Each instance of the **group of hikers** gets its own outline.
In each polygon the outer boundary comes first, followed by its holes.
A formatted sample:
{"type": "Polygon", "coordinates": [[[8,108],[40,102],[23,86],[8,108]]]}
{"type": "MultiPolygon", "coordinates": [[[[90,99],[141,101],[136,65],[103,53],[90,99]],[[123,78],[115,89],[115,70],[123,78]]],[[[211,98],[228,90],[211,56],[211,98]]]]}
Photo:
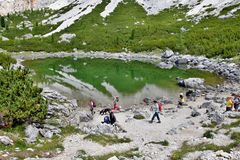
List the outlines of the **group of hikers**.
{"type": "MultiPolygon", "coordinates": [[[[123,130],[125,133],[125,131],[117,122],[117,120],[114,114],[116,112],[120,111],[121,107],[119,105],[119,98],[117,95],[113,100],[113,108],[107,108],[100,111],[100,114],[105,116],[102,122],[102,123],[109,124],[116,126],[123,130]],[[109,115],[104,115],[107,114],[109,115]]],[[[160,116],[159,114],[162,112],[163,108],[163,104],[158,100],[151,100],[150,103],[151,104],[150,111],[152,111],[152,116],[150,121],[148,122],[152,124],[156,117],[157,119],[157,123],[161,123],[160,116]]],[[[229,96],[226,100],[226,111],[231,111],[235,110],[236,111],[240,111],[240,95],[234,94],[232,94],[230,98],[229,96]]],[[[186,105],[186,101],[196,101],[196,99],[197,95],[196,90],[191,90],[191,89],[186,92],[185,97],[183,93],[180,93],[178,101],[177,108],[180,108],[186,105]],[[185,98],[186,96],[186,100],[185,98]]],[[[93,116],[95,113],[94,108],[96,107],[96,103],[92,100],[91,99],[89,104],[91,113],[93,116]]]]}
{"type": "MultiPolygon", "coordinates": [[[[113,108],[109,109],[109,108],[104,109],[100,111],[100,114],[103,115],[105,115],[103,121],[102,122],[102,123],[109,124],[113,125],[118,127],[124,131],[125,131],[117,122],[116,118],[114,114],[115,112],[119,112],[121,108],[121,106],[119,104],[119,98],[117,95],[113,100],[113,108]],[[109,114],[107,115],[104,114],[109,114]]],[[[160,117],[159,114],[163,110],[163,106],[160,101],[154,100],[153,99],[152,104],[150,109],[153,113],[153,115],[150,121],[148,122],[153,123],[154,119],[157,118],[157,123],[161,123],[160,117]]],[[[96,106],[96,105],[95,101],[91,100],[90,99],[89,105],[91,114],[94,115],[95,113],[94,109],[96,106]]]]}
{"type": "Polygon", "coordinates": [[[232,97],[227,97],[226,102],[226,112],[229,111],[233,111],[233,110],[237,112],[240,111],[240,95],[234,93],[230,96],[232,97]]]}

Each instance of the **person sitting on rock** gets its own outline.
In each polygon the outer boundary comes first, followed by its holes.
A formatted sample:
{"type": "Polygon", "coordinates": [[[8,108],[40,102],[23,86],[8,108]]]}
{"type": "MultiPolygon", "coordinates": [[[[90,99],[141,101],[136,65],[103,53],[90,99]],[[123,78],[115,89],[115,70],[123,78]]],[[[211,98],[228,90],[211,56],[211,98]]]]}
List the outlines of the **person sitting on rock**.
{"type": "Polygon", "coordinates": [[[155,103],[151,106],[150,110],[154,113],[153,114],[152,118],[150,122],[151,124],[155,118],[156,116],[158,120],[157,124],[158,123],[161,123],[159,116],[160,111],[159,108],[158,102],[155,100],[152,102],[155,103]]]}
{"type": "Polygon", "coordinates": [[[183,93],[180,93],[178,102],[178,106],[176,107],[180,108],[184,105],[185,101],[185,99],[183,95],[183,93]]]}
{"type": "Polygon", "coordinates": [[[118,123],[116,118],[113,112],[112,111],[109,113],[110,123],[110,124],[116,127],[121,131],[124,132],[128,132],[124,129],[123,128],[119,123],[118,123]]]}
{"type": "Polygon", "coordinates": [[[234,105],[232,97],[228,97],[226,100],[226,111],[232,111],[233,105],[234,105]]]}

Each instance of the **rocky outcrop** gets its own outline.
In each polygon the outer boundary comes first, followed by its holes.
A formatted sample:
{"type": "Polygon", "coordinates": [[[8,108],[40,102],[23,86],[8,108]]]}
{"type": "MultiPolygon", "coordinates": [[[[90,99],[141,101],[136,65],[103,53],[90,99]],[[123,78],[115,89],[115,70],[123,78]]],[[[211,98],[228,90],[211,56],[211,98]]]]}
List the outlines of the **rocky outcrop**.
{"type": "Polygon", "coordinates": [[[63,43],[62,42],[66,43],[70,43],[72,39],[76,37],[76,34],[68,34],[70,33],[66,34],[67,33],[63,34],[59,37],[61,39],[57,42],[59,43],[63,43]]]}
{"type": "Polygon", "coordinates": [[[13,145],[13,139],[12,141],[9,137],[5,136],[0,136],[0,143],[6,145],[6,146],[9,145],[13,145]]]}
{"type": "Polygon", "coordinates": [[[38,137],[39,133],[39,129],[32,125],[28,125],[25,130],[26,140],[28,143],[34,143],[35,142],[37,137],[38,137]]]}
{"type": "Polygon", "coordinates": [[[120,128],[119,130],[118,127],[114,127],[113,125],[103,124],[94,125],[92,124],[86,124],[81,130],[86,133],[89,134],[112,134],[121,132],[120,128]]]}
{"type": "Polygon", "coordinates": [[[178,85],[182,87],[190,88],[201,89],[205,88],[204,85],[204,79],[198,78],[190,78],[186,79],[178,79],[178,85]]]}
{"type": "Polygon", "coordinates": [[[0,15],[7,15],[8,13],[21,12],[27,10],[35,9],[39,9],[47,6],[56,1],[54,0],[3,0],[5,1],[0,1],[0,15]]]}
{"type": "Polygon", "coordinates": [[[187,69],[188,68],[192,68],[214,72],[217,74],[232,80],[236,80],[236,81],[240,82],[240,74],[239,65],[233,63],[229,60],[217,59],[209,59],[205,57],[201,56],[182,55],[177,53],[171,54],[173,53],[169,51],[169,50],[162,54],[162,62],[167,63],[165,64],[171,65],[171,64],[175,66],[181,65],[185,65],[187,69]]]}

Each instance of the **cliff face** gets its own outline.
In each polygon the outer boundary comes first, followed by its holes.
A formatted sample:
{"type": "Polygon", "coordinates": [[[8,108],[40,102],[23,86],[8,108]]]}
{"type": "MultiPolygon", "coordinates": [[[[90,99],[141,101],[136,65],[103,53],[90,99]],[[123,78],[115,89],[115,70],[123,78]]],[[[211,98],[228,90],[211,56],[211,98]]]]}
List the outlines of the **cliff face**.
{"type": "Polygon", "coordinates": [[[7,15],[9,13],[24,11],[24,10],[37,9],[48,6],[50,4],[54,2],[56,0],[0,0],[0,15],[7,15]]]}

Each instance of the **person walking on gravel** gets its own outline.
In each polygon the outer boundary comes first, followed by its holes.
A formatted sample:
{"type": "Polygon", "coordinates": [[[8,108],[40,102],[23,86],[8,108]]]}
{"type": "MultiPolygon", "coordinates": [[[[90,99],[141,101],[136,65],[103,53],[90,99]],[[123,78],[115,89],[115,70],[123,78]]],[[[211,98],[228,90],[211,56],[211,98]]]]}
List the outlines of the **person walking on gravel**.
{"type": "Polygon", "coordinates": [[[152,123],[154,121],[155,117],[157,118],[158,122],[156,123],[161,123],[159,115],[160,112],[158,103],[155,99],[153,102],[154,103],[150,109],[153,113],[152,119],[151,119],[150,123],[152,123]]]}

